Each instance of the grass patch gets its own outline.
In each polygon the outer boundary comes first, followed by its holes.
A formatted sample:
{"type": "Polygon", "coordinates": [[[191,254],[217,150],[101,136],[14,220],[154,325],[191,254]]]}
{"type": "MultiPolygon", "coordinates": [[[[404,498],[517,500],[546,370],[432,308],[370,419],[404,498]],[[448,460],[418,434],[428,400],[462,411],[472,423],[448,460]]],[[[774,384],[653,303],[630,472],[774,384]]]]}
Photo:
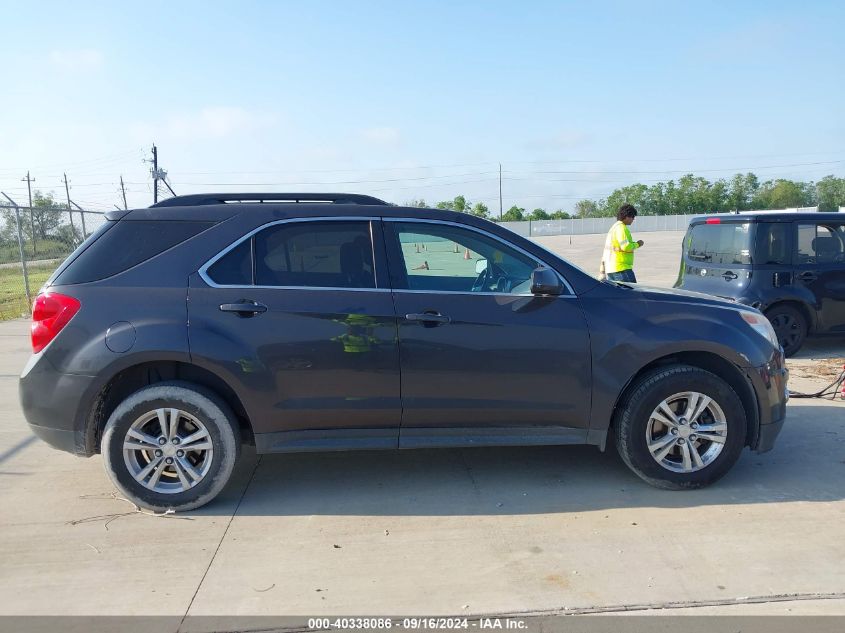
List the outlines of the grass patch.
{"type": "MultiPolygon", "coordinates": [[[[0,267],[0,320],[5,320],[29,316],[29,308],[26,297],[23,275],[20,266],[0,267]]],[[[28,267],[30,292],[33,297],[56,268],[57,264],[33,265],[28,267]]]]}

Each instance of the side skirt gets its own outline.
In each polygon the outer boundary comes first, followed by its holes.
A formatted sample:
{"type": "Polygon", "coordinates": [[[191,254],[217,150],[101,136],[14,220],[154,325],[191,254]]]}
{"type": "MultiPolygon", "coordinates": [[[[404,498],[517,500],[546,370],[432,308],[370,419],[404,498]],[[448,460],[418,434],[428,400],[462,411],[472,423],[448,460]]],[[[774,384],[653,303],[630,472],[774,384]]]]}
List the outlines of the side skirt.
{"type": "Polygon", "coordinates": [[[587,430],[564,427],[519,427],[471,428],[439,428],[435,427],[395,429],[329,429],[255,434],[256,451],[261,454],[268,453],[397,449],[502,446],[566,445],[591,443],[587,430]]]}

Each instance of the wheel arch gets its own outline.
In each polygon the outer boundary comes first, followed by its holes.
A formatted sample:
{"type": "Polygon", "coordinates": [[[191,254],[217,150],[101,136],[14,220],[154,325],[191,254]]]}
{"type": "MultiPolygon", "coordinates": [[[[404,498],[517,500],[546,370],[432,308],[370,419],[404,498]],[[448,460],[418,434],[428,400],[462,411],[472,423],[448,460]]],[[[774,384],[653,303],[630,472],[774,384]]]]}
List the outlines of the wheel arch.
{"type": "Polygon", "coordinates": [[[743,370],[733,363],[715,353],[702,351],[685,351],[674,353],[655,359],[638,370],[625,385],[616,398],[614,404],[610,428],[615,429],[619,418],[620,404],[631,390],[635,388],[641,377],[656,369],[676,365],[686,365],[706,370],[721,378],[736,392],[745,410],[747,422],[747,434],[745,442],[746,446],[754,446],[758,439],[760,418],[759,405],[752,383],[743,370]]]}
{"type": "Polygon", "coordinates": [[[224,380],[209,370],[187,362],[172,360],[159,360],[142,362],[125,367],[116,372],[98,391],[91,401],[92,403],[85,419],[84,432],[86,453],[90,455],[99,452],[103,430],[112,412],[128,396],[144,387],[158,383],[176,380],[201,386],[212,391],[224,400],[237,416],[241,437],[250,444],[254,439],[251,423],[240,397],[224,380]]]}

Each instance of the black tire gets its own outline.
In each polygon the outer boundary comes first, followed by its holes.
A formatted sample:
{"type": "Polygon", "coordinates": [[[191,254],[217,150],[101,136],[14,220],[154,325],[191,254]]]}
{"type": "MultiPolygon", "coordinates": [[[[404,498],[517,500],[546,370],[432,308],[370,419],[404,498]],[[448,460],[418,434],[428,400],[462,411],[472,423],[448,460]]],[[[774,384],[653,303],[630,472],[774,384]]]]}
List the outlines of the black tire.
{"type": "Polygon", "coordinates": [[[783,304],[774,306],[767,311],[766,315],[775,330],[779,342],[783,349],[786,356],[791,357],[801,348],[808,332],[808,323],[803,313],[798,309],[792,306],[783,304]]]}
{"type": "Polygon", "coordinates": [[[617,450],[629,468],[647,483],[659,488],[676,490],[700,488],[715,482],[727,473],[737,460],[746,442],[747,432],[746,414],[740,399],[727,382],[709,371],[686,365],[673,365],[652,371],[637,380],[627,392],[619,406],[614,423],[617,450]],[[702,468],[691,472],[676,472],[661,465],[649,450],[647,436],[648,423],[653,413],[660,403],[673,395],[689,391],[696,391],[713,399],[724,413],[727,426],[725,441],[720,453],[709,463],[702,468]]]}
{"type": "MultiPolygon", "coordinates": [[[[213,392],[197,385],[180,382],[161,382],[141,389],[124,400],[112,413],[103,432],[101,450],[106,471],[114,484],[125,497],[140,507],[159,512],[170,510],[183,511],[197,508],[209,502],[224,488],[230,477],[240,451],[240,434],[236,418],[226,403],[213,392]],[[159,492],[144,486],[135,479],[124,456],[123,444],[128,432],[135,421],[160,408],[181,410],[193,417],[204,425],[212,446],[208,469],[200,480],[190,488],[177,492],[159,492]]],[[[143,456],[151,456],[147,451],[143,456]]]]}

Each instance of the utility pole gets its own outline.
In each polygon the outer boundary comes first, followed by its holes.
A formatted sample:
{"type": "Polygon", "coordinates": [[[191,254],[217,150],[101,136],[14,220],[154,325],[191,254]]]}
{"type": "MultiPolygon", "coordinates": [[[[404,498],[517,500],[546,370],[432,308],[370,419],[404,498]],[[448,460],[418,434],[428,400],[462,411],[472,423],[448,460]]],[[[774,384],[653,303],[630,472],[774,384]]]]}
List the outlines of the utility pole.
{"type": "Polygon", "coordinates": [[[29,204],[29,210],[31,226],[31,235],[33,246],[33,255],[37,254],[37,250],[35,234],[35,226],[33,209],[32,202],[31,182],[35,182],[35,178],[30,178],[30,172],[28,171],[25,179],[21,179],[22,181],[26,181],[28,186],[29,204]]]}
{"type": "Polygon", "coordinates": [[[71,229],[71,240],[74,245],[76,241],[75,236],[75,229],[72,217],[72,210],[71,201],[69,195],[69,187],[67,178],[66,173],[63,173],[64,179],[63,181],[66,189],[67,204],[69,216],[70,225],[71,229]]]}
{"type": "Polygon", "coordinates": [[[121,173],[120,180],[121,188],[124,205],[124,210],[128,210],[128,205],[127,205],[125,189],[123,178],[121,173]]]}
{"type": "Polygon", "coordinates": [[[157,147],[153,143],[152,150],[152,165],[153,163],[152,171],[154,188],[153,195],[154,201],[153,199],[154,204],[158,202],[158,168],[157,151],[157,147]]]}
{"type": "Polygon", "coordinates": [[[500,162],[499,165],[499,197],[500,217],[501,221],[503,213],[502,192],[502,167],[500,162]]]}

